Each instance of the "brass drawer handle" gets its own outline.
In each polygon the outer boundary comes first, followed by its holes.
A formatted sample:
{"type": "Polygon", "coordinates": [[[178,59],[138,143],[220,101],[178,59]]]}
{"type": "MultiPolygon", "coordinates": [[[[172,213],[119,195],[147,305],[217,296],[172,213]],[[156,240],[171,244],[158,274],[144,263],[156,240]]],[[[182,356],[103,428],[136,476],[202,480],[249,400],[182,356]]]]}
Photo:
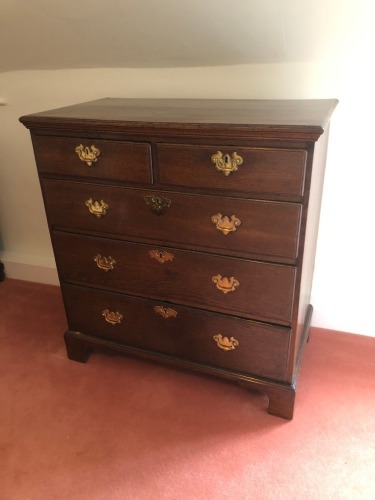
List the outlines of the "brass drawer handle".
{"type": "Polygon", "coordinates": [[[174,255],[171,253],[154,249],[154,250],[149,251],[149,253],[150,257],[158,261],[158,262],[163,264],[164,263],[169,261],[173,261],[174,255]]]}
{"type": "Polygon", "coordinates": [[[166,208],[170,207],[171,203],[171,200],[167,198],[160,196],[150,195],[146,195],[144,198],[146,205],[150,207],[153,212],[157,215],[162,215],[164,212],[166,208]]]}
{"type": "Polygon", "coordinates": [[[211,160],[215,165],[216,169],[220,172],[222,172],[225,176],[229,176],[230,173],[238,170],[238,166],[243,163],[243,158],[235,152],[232,153],[232,155],[224,154],[220,151],[216,151],[218,152],[211,156],[211,160]]]}
{"type": "Polygon", "coordinates": [[[216,288],[221,291],[225,294],[232,291],[235,291],[236,289],[239,285],[240,284],[238,280],[233,277],[229,278],[225,277],[223,277],[219,274],[212,277],[212,281],[216,284],[216,288]]]}
{"type": "Polygon", "coordinates": [[[107,309],[106,309],[102,311],[102,315],[103,315],[106,321],[112,325],[120,324],[123,318],[123,316],[118,312],[111,312],[107,309]]]}
{"type": "Polygon", "coordinates": [[[229,338],[224,336],[224,337],[220,334],[216,334],[213,338],[219,348],[226,351],[233,350],[239,345],[239,341],[232,337],[229,338]]]}
{"type": "Polygon", "coordinates": [[[167,319],[171,317],[176,317],[178,312],[171,308],[166,308],[162,306],[154,306],[154,310],[156,314],[160,314],[163,318],[167,319]]]}
{"type": "Polygon", "coordinates": [[[99,254],[98,254],[94,257],[94,261],[96,262],[98,268],[104,270],[102,271],[108,272],[109,270],[113,270],[116,263],[116,261],[109,256],[110,257],[103,257],[99,254]]]}
{"type": "Polygon", "coordinates": [[[217,229],[223,233],[225,235],[229,234],[230,232],[234,232],[241,223],[241,221],[234,215],[233,214],[229,220],[229,216],[223,216],[223,215],[219,213],[211,217],[211,221],[215,224],[217,229]]]}
{"type": "Polygon", "coordinates": [[[98,201],[93,201],[91,197],[89,200],[85,201],[85,204],[88,208],[89,212],[99,218],[105,215],[109,207],[109,205],[102,200],[98,201]]]}
{"type": "Polygon", "coordinates": [[[77,153],[78,157],[81,161],[86,163],[89,167],[90,166],[97,161],[100,154],[100,150],[93,145],[89,146],[91,147],[86,146],[86,147],[81,144],[75,148],[75,152],[77,153]]]}

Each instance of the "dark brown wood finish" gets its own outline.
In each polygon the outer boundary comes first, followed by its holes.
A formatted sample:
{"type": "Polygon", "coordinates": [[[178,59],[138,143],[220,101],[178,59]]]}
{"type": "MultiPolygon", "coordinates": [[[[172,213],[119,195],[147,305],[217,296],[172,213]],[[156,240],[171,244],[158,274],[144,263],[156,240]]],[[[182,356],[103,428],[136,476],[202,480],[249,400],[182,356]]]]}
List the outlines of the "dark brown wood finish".
{"type": "Polygon", "coordinates": [[[55,133],[61,131],[81,131],[92,136],[108,132],[113,133],[172,136],[176,135],[199,137],[209,136],[214,137],[221,136],[234,138],[239,137],[299,141],[317,141],[328,125],[330,117],[337,104],[336,99],[306,100],[255,100],[177,99],[135,99],[106,98],[21,117],[21,122],[37,133],[55,133]]]}
{"type": "Polygon", "coordinates": [[[301,213],[301,206],[297,204],[241,199],[234,199],[226,197],[186,194],[125,188],[118,186],[107,186],[78,182],[59,181],[46,179],[42,182],[50,223],[55,228],[69,228],[128,239],[139,239],[196,249],[204,249],[211,248],[211,252],[242,256],[259,256],[281,262],[294,262],[297,256],[298,241],[301,213]],[[212,217],[218,214],[229,217],[236,216],[241,223],[234,232],[223,234],[212,221],[212,217]],[[159,216],[146,204],[145,197],[154,195],[169,200],[170,204],[159,216]],[[95,201],[104,201],[108,206],[105,216],[98,217],[90,213],[85,203],[91,199],[95,201]]]}
{"type": "Polygon", "coordinates": [[[246,196],[251,193],[255,196],[268,193],[277,197],[281,195],[294,195],[299,196],[303,195],[305,173],[306,151],[302,150],[289,150],[262,148],[246,148],[236,145],[223,147],[223,145],[196,146],[176,144],[157,144],[157,155],[159,167],[159,180],[161,185],[181,186],[239,192],[246,196]],[[218,174],[216,167],[211,158],[217,151],[230,155],[236,152],[243,160],[236,173],[232,173],[227,176],[218,174]]]}
{"type": "Polygon", "coordinates": [[[72,285],[64,285],[63,290],[68,310],[69,327],[75,331],[83,331],[90,335],[98,336],[120,342],[126,345],[161,353],[187,360],[204,363],[208,365],[285,381],[290,335],[290,329],[245,320],[228,316],[213,314],[176,304],[142,299],[119,294],[105,292],[90,288],[76,287],[72,285]],[[213,337],[218,334],[229,337],[235,336],[239,343],[238,350],[226,351],[219,349],[213,337]],[[107,308],[111,312],[117,312],[122,315],[121,323],[113,325],[108,323],[102,315],[107,308]],[[154,307],[171,308],[177,315],[166,318],[155,312],[154,307]]]}
{"type": "Polygon", "coordinates": [[[241,316],[269,322],[290,325],[296,272],[294,267],[213,255],[199,252],[189,252],[157,245],[144,245],[125,242],[115,242],[109,239],[87,237],[80,235],[61,232],[56,232],[54,236],[55,254],[62,281],[89,285],[133,295],[150,297],[192,306],[241,316]],[[218,278],[219,289],[213,278],[220,276],[224,278],[234,278],[239,285],[229,292],[218,278]],[[95,258],[99,255],[113,260],[112,269],[100,268],[95,258]],[[151,256],[156,252],[156,257],[165,253],[171,255],[171,259],[164,261],[151,256]]]}
{"type": "Polygon", "coordinates": [[[265,392],[269,398],[269,413],[292,419],[297,376],[312,313],[309,302],[329,118],[338,101],[332,100],[281,101],[112,99],[108,98],[22,117],[21,121],[30,129],[61,283],[69,327],[65,339],[69,359],[85,362],[92,348],[107,348],[237,381],[247,387],[265,392]],[[215,166],[212,156],[219,152],[226,156],[225,161],[239,157],[238,169],[226,174],[215,166]],[[83,158],[79,159],[76,147],[83,149],[83,158]]]}
{"type": "Polygon", "coordinates": [[[79,159],[74,149],[81,144],[89,147],[92,144],[83,138],[49,137],[48,138],[35,135],[33,141],[37,164],[41,173],[48,175],[81,177],[90,179],[120,181],[134,183],[152,183],[151,158],[151,146],[147,143],[93,140],[100,153],[95,163],[88,165],[79,159]]]}

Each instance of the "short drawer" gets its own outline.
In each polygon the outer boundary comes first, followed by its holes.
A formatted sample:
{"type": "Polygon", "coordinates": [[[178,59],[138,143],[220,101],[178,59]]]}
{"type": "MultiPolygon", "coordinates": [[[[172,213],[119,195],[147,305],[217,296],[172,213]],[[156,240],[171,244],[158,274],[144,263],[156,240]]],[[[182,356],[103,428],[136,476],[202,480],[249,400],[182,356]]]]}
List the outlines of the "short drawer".
{"type": "Polygon", "coordinates": [[[42,183],[49,221],[52,227],[80,230],[110,235],[123,239],[134,238],[148,242],[162,242],[166,246],[182,246],[186,248],[207,250],[212,252],[240,256],[251,256],[276,259],[283,261],[294,261],[297,255],[301,213],[302,209],[301,205],[292,203],[249,200],[204,195],[200,196],[168,192],[160,192],[64,181],[58,181],[43,179],[42,183]]]}
{"type": "Polygon", "coordinates": [[[303,195],[307,152],[303,150],[250,148],[230,146],[199,146],[175,144],[157,144],[158,157],[159,179],[160,183],[165,185],[224,190],[243,192],[250,194],[266,194],[299,196],[303,195]]]}
{"type": "Polygon", "coordinates": [[[76,176],[86,178],[117,180],[135,183],[151,183],[152,178],[151,169],[151,149],[150,144],[80,138],[57,137],[33,135],[32,138],[38,171],[42,174],[52,174],[62,176],[76,176]]]}
{"type": "Polygon", "coordinates": [[[187,251],[169,248],[130,243],[58,232],[53,235],[55,254],[60,276],[62,280],[141,296],[185,304],[191,306],[265,321],[289,324],[291,317],[296,272],[294,267],[187,251]]]}
{"type": "Polygon", "coordinates": [[[279,380],[285,380],[290,338],[290,329],[273,326],[218,314],[210,313],[169,303],[147,300],[70,285],[62,285],[64,300],[67,312],[69,329],[113,340],[125,345],[168,355],[178,358],[208,365],[279,380]]]}

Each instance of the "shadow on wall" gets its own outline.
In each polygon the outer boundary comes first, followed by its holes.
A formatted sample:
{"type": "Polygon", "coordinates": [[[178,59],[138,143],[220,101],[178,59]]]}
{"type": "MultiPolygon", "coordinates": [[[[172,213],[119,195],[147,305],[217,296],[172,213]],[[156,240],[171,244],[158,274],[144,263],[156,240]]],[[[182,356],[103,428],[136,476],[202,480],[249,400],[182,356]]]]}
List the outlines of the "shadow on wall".
{"type": "MultiPolygon", "coordinates": [[[[0,259],[0,282],[4,281],[5,279],[5,270],[3,262],[0,259]]],[[[0,232],[0,249],[4,249],[3,241],[0,232]]]]}
{"type": "Polygon", "coordinates": [[[0,260],[0,282],[4,281],[5,279],[5,272],[4,265],[0,260]]]}

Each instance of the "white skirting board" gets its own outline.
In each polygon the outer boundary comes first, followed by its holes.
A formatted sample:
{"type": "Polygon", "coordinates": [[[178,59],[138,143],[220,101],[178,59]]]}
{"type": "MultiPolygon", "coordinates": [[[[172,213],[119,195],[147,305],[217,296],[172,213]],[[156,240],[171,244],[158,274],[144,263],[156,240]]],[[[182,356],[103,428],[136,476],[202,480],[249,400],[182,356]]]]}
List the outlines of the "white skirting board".
{"type": "Polygon", "coordinates": [[[5,267],[5,273],[7,278],[17,279],[21,280],[54,285],[59,285],[59,282],[55,262],[53,258],[46,258],[25,254],[3,251],[5,252],[0,252],[0,259],[3,263],[5,267]]]}

